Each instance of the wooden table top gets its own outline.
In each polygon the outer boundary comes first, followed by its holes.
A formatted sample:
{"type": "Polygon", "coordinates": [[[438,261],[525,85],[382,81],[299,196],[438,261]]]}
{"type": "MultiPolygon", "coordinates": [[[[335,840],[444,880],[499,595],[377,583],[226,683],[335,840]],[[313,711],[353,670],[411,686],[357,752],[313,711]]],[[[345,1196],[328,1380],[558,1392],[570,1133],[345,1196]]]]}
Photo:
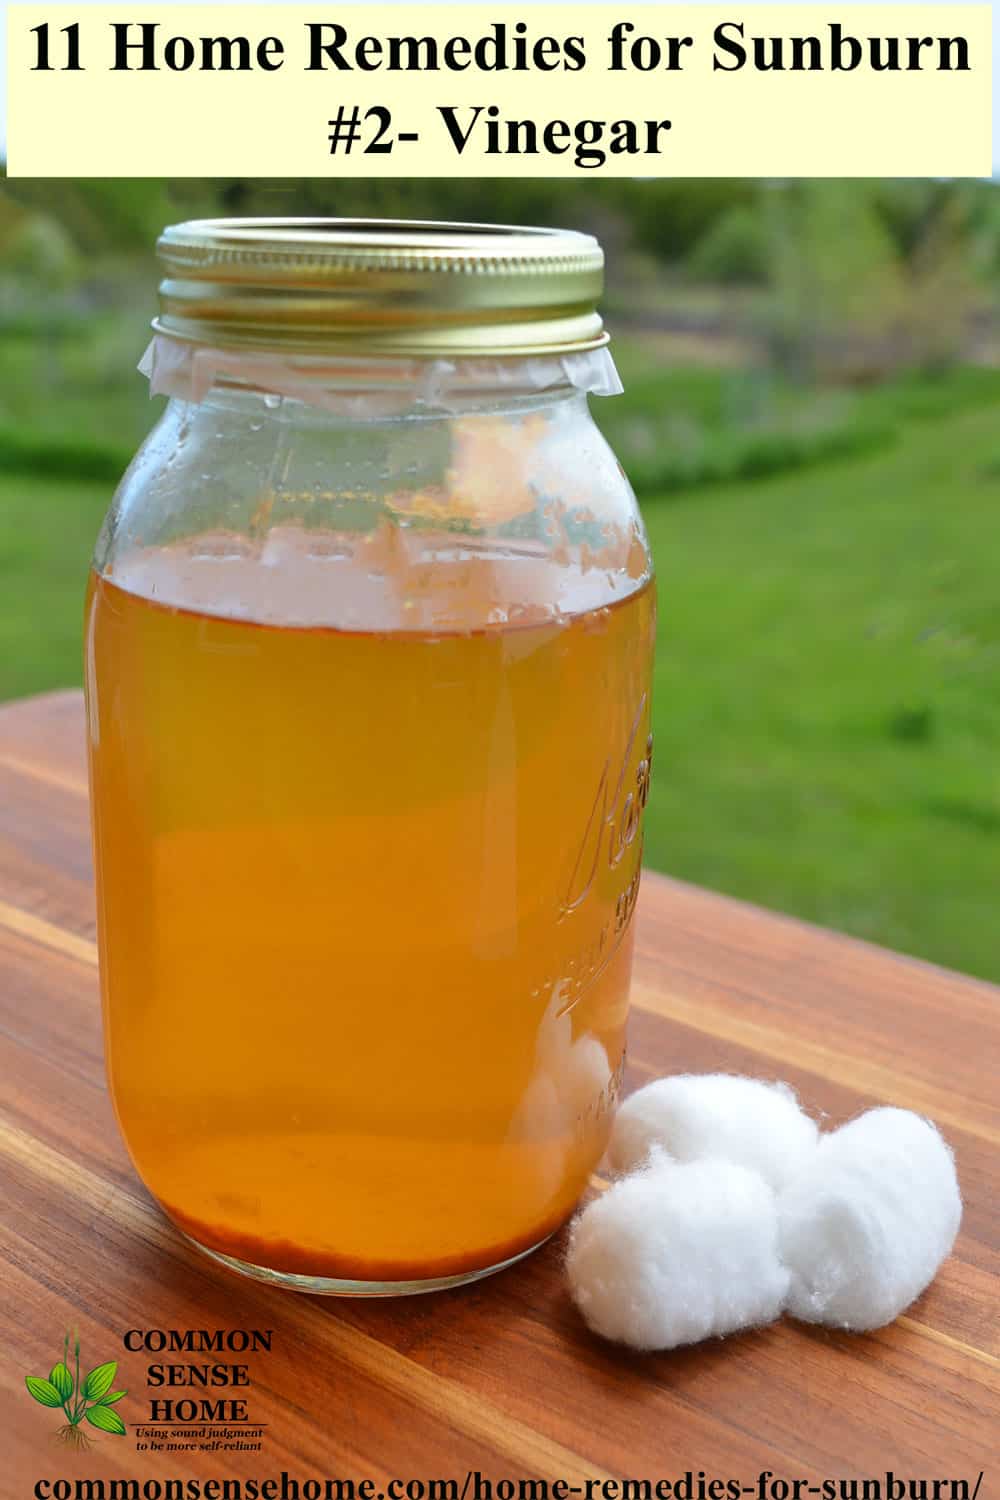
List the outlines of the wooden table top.
{"type": "MultiPolygon", "coordinates": [[[[194,1252],[165,1222],[134,1175],[112,1119],[103,1074],[80,694],[63,692],[0,708],[0,1141],[4,1267],[0,1295],[0,1385],[6,1405],[0,1449],[0,1500],[34,1496],[37,1480],[212,1478],[372,1478],[376,1498],[392,1480],[454,1479],[478,1500],[471,1470],[490,1478],[565,1480],[585,1495],[587,1479],[675,1479],[698,1470],[756,1493],[762,1470],[786,1482],[873,1477],[969,1480],[987,1471],[981,1494],[996,1493],[1000,1374],[998,1177],[1000,989],[656,876],[645,875],[639,906],[628,1086],[668,1071],[726,1070],[786,1079],[833,1125],[877,1102],[910,1107],[937,1120],[956,1151],[966,1206],[958,1247],[927,1294],[890,1328],[860,1337],[783,1323],[672,1354],[639,1356],[603,1344],[585,1331],[564,1289],[560,1238],[510,1271],[461,1290],[415,1299],[355,1302],[301,1296],[242,1281],[194,1252]],[[136,1426],[150,1413],[149,1364],[172,1356],[122,1348],[128,1329],[273,1330],[271,1349],[246,1355],[249,1417],[262,1427],[259,1451],[167,1452],[137,1448],[136,1426]],[[61,1356],[65,1329],[78,1326],[85,1366],[116,1360],[127,1436],[99,1435],[86,1455],[54,1445],[54,1413],[27,1397],[24,1376],[46,1375],[61,1356]]],[[[180,1353],[173,1360],[196,1363],[240,1356],[180,1353]]]]}

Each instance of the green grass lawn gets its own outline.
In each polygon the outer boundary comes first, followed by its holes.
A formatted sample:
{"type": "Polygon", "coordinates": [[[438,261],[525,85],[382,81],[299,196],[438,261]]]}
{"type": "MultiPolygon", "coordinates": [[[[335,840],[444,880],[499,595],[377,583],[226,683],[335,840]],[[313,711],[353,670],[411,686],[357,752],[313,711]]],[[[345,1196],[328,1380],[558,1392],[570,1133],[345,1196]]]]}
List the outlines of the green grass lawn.
{"type": "Polygon", "coordinates": [[[81,626],[88,562],[114,486],[107,483],[79,483],[0,473],[0,701],[82,681],[81,626]]]}
{"type": "MultiPolygon", "coordinates": [[[[926,418],[908,411],[894,442],[871,454],[768,478],[643,497],[659,573],[660,641],[656,680],[656,778],[647,823],[647,857],[652,866],[983,976],[1000,979],[996,908],[1000,844],[1000,547],[1000,433],[992,403],[926,418]]],[[[0,699],[80,682],[80,612],[88,555],[110,496],[110,484],[0,474],[0,699]]]]}
{"type": "Polygon", "coordinates": [[[996,915],[1000,858],[1000,438],[994,409],[986,408],[909,428],[885,454],[774,479],[719,488],[644,506],[659,573],[660,619],[655,691],[656,769],[646,834],[650,865],[978,975],[1000,979],[1000,934],[996,915]]]}

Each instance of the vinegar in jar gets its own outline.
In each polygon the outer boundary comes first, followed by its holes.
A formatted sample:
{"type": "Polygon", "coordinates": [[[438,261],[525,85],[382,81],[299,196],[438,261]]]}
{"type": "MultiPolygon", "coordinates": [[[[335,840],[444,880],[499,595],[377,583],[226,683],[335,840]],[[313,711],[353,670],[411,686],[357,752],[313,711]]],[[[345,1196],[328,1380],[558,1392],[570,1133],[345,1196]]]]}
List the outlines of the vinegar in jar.
{"type": "Polygon", "coordinates": [[[531,1248],[567,1218],[603,1151],[621,1075],[634,907],[651,749],[648,688],[654,626],[653,587],[640,579],[613,596],[596,572],[561,568],[556,587],[546,558],[436,557],[433,600],[413,572],[406,588],[338,566],[338,549],[289,539],[282,567],[179,546],[151,549],[91,580],[87,609],[89,726],[106,1039],[113,1102],[138,1171],[174,1221],[202,1246],[252,1267],[345,1283],[411,1283],[491,1268],[531,1248]],[[559,595],[558,612],[531,603],[559,595]],[[338,600],[335,622],[317,600],[338,600]]]}

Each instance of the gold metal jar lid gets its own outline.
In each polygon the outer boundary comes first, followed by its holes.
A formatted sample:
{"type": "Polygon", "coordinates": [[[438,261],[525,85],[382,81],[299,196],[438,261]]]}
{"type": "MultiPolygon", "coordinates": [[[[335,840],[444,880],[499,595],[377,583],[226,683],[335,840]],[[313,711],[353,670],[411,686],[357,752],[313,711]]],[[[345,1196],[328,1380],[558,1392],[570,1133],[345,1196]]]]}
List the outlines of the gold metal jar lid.
{"type": "Polygon", "coordinates": [[[319,354],[355,353],[439,357],[560,353],[597,348],[608,341],[596,305],[603,288],[603,252],[594,237],[574,231],[509,226],[370,220],[276,219],[199,219],[166,228],[158,241],[157,252],[165,273],[159,289],[160,314],[153,327],[172,337],[220,347],[272,349],[319,354]]]}

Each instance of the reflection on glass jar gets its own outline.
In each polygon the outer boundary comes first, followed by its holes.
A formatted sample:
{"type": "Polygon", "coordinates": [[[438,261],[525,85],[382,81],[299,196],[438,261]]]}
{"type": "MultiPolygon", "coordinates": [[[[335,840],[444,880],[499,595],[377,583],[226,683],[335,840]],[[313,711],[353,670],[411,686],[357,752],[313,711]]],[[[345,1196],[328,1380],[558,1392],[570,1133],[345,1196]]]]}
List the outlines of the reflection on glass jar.
{"type": "Polygon", "coordinates": [[[649,693],[656,610],[646,543],[631,490],[588,414],[587,389],[612,379],[593,302],[601,252],[583,235],[330,224],[181,225],[160,243],[168,270],[152,375],[172,400],[120,488],[98,546],[87,604],[87,687],[108,1069],[116,1110],[137,1170],[173,1220],[198,1244],[253,1274],[318,1291],[377,1292],[426,1289],[487,1272],[536,1246],[568,1216],[602,1153],[620,1085],[635,903],[651,757],[649,693]],[[399,266],[407,264],[421,309],[400,314],[399,266]],[[455,242],[467,270],[442,269],[455,242]],[[364,307],[342,305],[361,277],[364,307]]]}

